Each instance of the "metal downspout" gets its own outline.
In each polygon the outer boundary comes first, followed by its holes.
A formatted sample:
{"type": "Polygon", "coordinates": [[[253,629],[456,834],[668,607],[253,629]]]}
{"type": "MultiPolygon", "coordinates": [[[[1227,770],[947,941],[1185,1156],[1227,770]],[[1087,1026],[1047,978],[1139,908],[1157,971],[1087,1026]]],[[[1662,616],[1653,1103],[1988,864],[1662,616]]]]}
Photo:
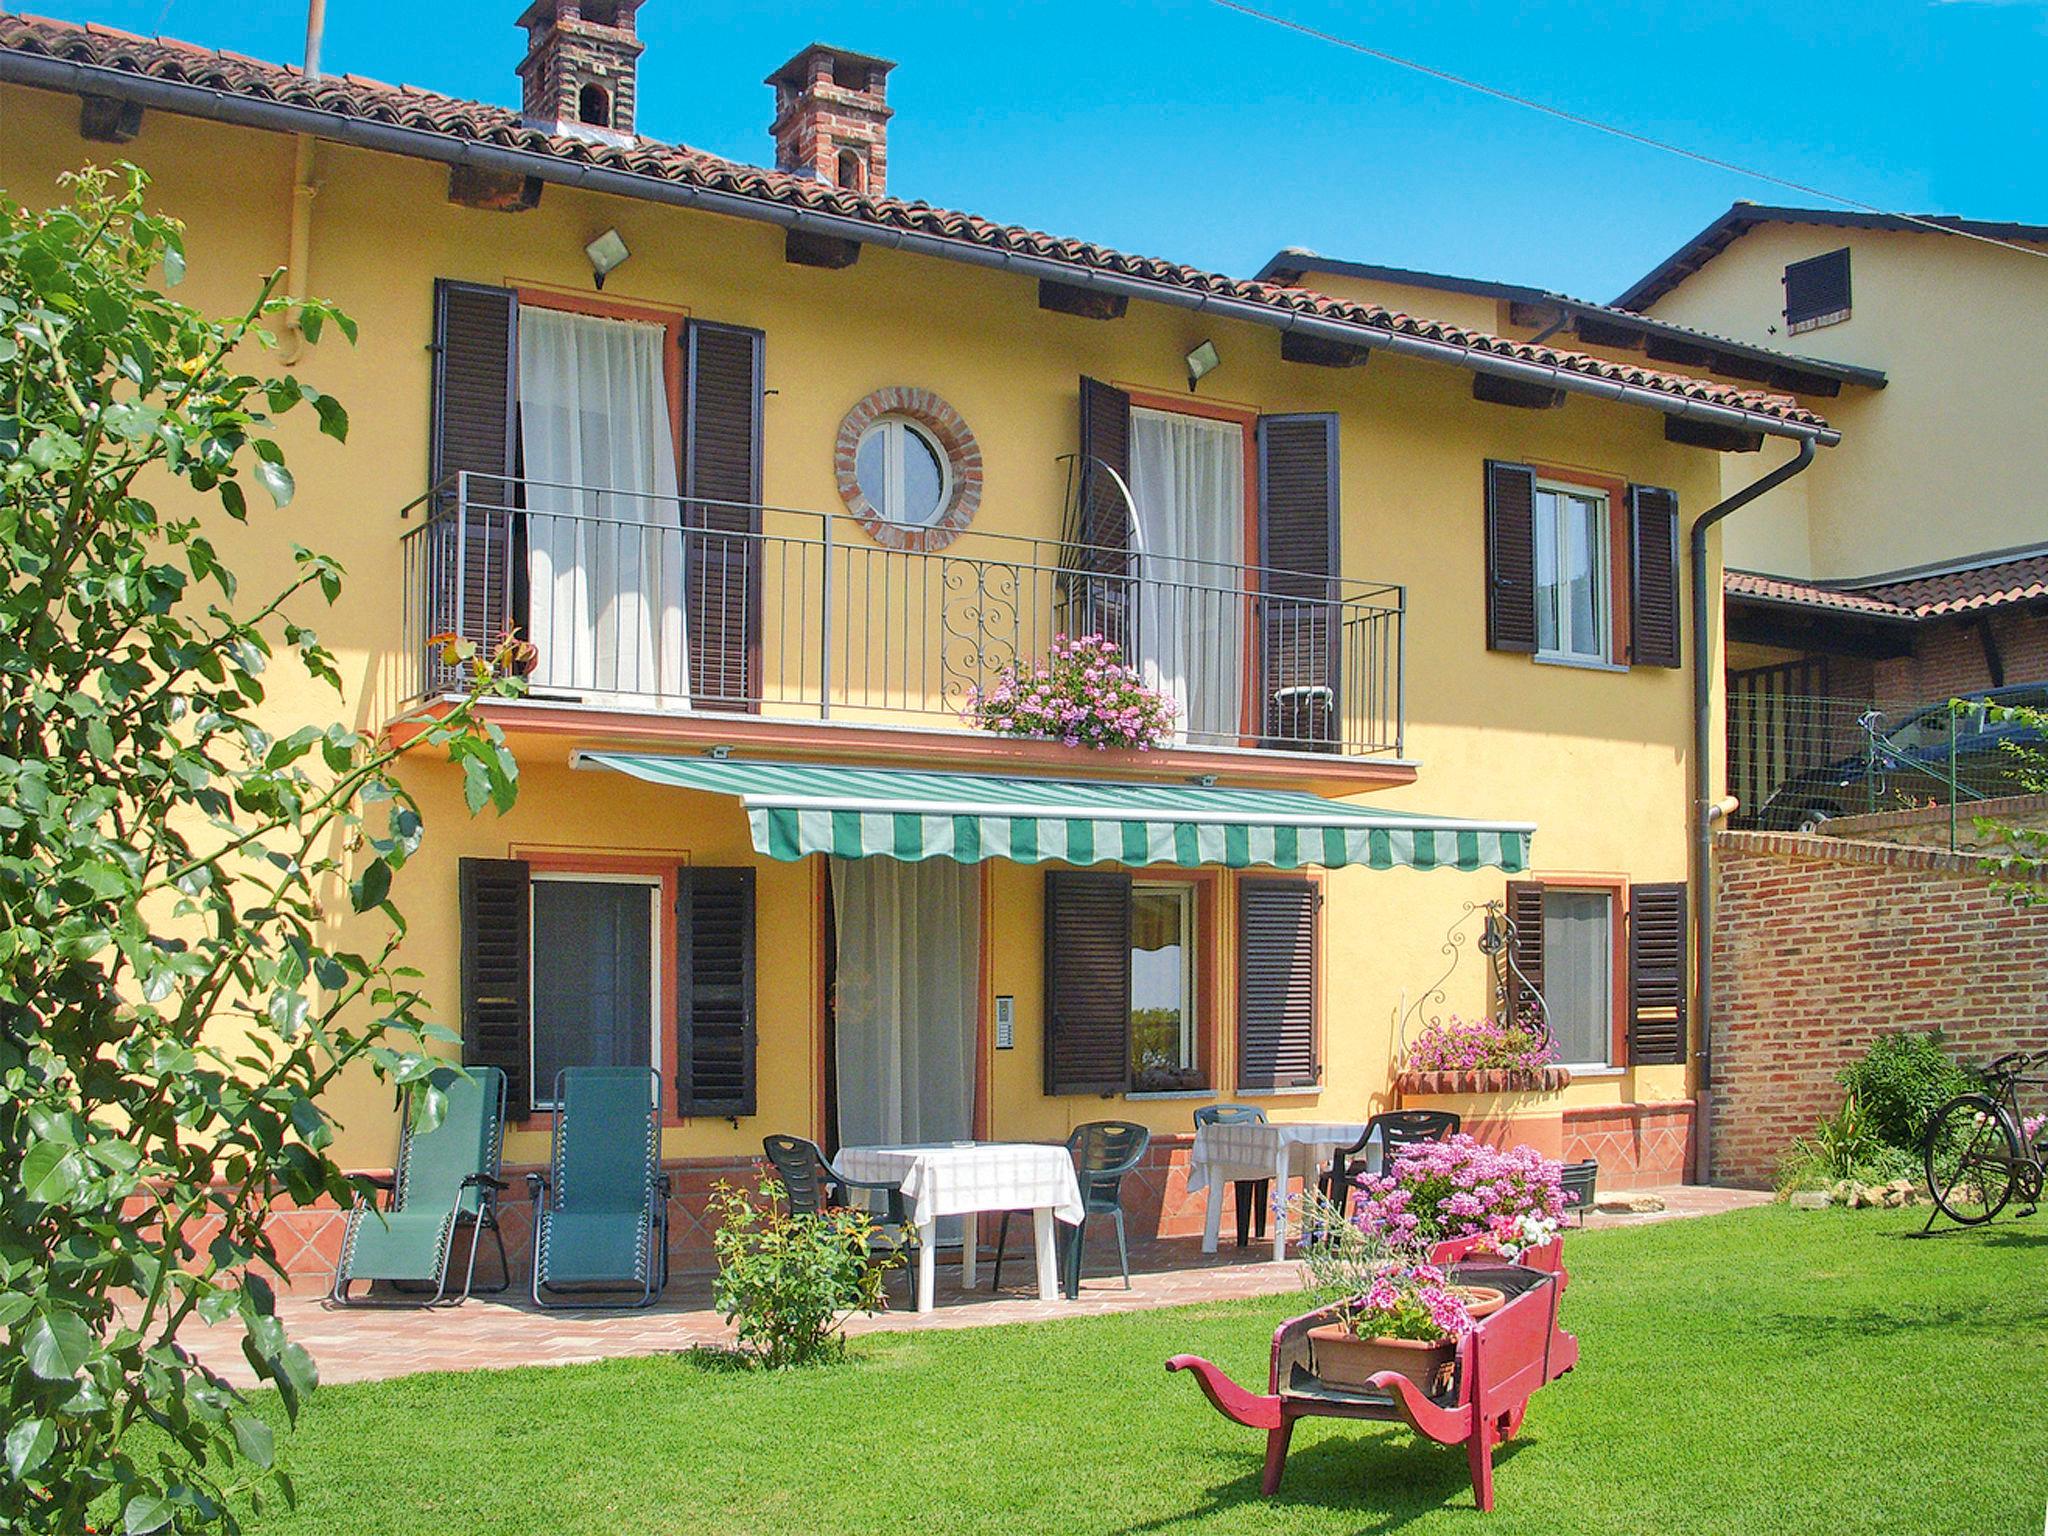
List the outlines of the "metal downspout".
{"type": "Polygon", "coordinates": [[[1713,899],[1711,857],[1712,826],[1723,810],[1713,799],[1714,773],[1711,760],[1713,656],[1708,643],[1711,617],[1707,534],[1721,520],[1804,471],[1815,459],[1814,439],[1801,438],[1793,458],[1712,507],[1692,524],[1690,538],[1691,568],[1694,798],[1693,921],[1698,1079],[1696,1089],[1695,1180],[1709,1183],[1711,1168],[1712,999],[1712,943],[1713,899]]]}

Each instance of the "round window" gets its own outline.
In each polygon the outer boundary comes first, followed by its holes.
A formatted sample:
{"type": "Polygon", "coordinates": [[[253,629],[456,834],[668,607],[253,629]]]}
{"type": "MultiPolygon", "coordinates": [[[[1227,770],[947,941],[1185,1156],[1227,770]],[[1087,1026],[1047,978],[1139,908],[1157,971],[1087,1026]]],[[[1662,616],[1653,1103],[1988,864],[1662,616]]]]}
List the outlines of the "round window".
{"type": "Polygon", "coordinates": [[[980,449],[968,425],[948,403],[927,388],[890,386],[873,391],[846,412],[833,441],[833,471],[840,497],[866,534],[884,548],[930,552],[945,548],[970,525],[979,504],[984,470],[980,449]]]}
{"type": "Polygon", "coordinates": [[[873,422],[860,437],[856,458],[856,477],[861,494],[884,521],[908,527],[929,527],[939,518],[946,505],[949,477],[945,455],[924,429],[903,416],[885,416],[873,422]]]}

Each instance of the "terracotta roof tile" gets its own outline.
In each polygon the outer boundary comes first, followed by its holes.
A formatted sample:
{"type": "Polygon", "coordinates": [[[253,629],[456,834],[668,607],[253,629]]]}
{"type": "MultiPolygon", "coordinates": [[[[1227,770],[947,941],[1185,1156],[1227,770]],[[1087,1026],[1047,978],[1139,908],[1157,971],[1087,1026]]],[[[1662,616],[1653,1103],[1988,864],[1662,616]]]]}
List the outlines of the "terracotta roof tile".
{"type": "Polygon", "coordinates": [[[1937,618],[2031,599],[2048,598],[2048,550],[1969,569],[1887,582],[1840,586],[1797,582],[1784,578],[1730,569],[1724,575],[1726,596],[1887,618],[1913,620],[1937,618]]]}
{"type": "Polygon", "coordinates": [[[1405,335],[1751,412],[1796,424],[1825,428],[1825,419],[1788,397],[1504,339],[1479,331],[1298,289],[1253,282],[907,200],[837,190],[812,179],[733,162],[682,146],[648,142],[617,147],[539,131],[505,108],[348,75],[307,77],[300,69],[166,39],[146,38],[111,28],[0,14],[0,50],[59,58],[70,62],[539,153],[771,203],[833,213],[867,223],[1051,259],[1070,265],[1405,335]]]}
{"type": "Polygon", "coordinates": [[[1935,616],[1973,610],[2048,596],[2048,550],[1991,565],[1868,587],[1870,594],[1912,609],[1922,616],[1935,616]]]}
{"type": "Polygon", "coordinates": [[[1805,606],[1898,619],[1910,619],[1916,616],[1909,608],[1847,590],[1794,581],[1774,576],[1730,569],[1724,573],[1725,595],[1760,601],[1805,606]]]}

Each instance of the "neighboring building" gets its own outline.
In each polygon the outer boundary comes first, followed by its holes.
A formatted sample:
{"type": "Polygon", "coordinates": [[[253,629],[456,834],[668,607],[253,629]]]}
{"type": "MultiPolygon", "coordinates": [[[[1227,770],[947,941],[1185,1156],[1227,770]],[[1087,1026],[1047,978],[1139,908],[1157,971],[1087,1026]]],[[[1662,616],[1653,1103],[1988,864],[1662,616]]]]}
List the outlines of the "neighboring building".
{"type": "MultiPolygon", "coordinates": [[[[294,433],[295,527],[231,541],[249,591],[283,578],[293,540],[333,551],[351,574],[342,604],[317,622],[350,682],[345,715],[378,728],[443,692],[425,634],[524,630],[541,649],[529,696],[493,709],[523,764],[516,811],[471,821],[453,770],[408,767],[430,834],[407,871],[408,955],[471,1059],[505,1065],[516,1083],[510,1162],[542,1157],[554,1070],[586,1060],[645,1061],[660,1069],[685,1244],[710,1180],[742,1169],[771,1130],[849,1141],[1062,1137],[1079,1121],[1128,1115],[1158,1133],[1142,1219],[1189,1231],[1182,1165],[1194,1107],[1250,1099],[1279,1117],[1356,1120],[1396,1103],[1399,1040],[1421,1014],[1489,1007],[1474,906],[1509,897],[1577,1080],[1560,1095],[1454,1100],[1477,1123],[1602,1161],[1604,1183],[1681,1177],[1692,1115],[1685,910],[1692,764],[1685,527],[1722,495],[1722,446],[1836,435],[1771,369],[1849,387],[1845,372],[1729,348],[1748,375],[1718,382],[1274,283],[1246,282],[885,196],[888,62],[813,46],[775,73],[777,170],[636,138],[632,5],[529,8],[526,113],[91,28],[0,16],[0,186],[35,204],[83,160],[133,159],[189,230],[191,302],[226,312],[272,267],[358,317],[362,343],[305,347],[294,368],[353,410],[347,448],[294,433]],[[1170,748],[1106,754],[985,735],[960,720],[970,692],[1066,632],[1104,632],[1183,710],[1170,748]]],[[[388,1095],[365,1078],[339,1091],[343,1159],[388,1166],[397,1135],[388,1095]]],[[[278,718],[334,707],[319,689],[276,680],[278,718]]]]}
{"type": "MultiPolygon", "coordinates": [[[[1619,308],[1757,344],[1824,352],[1845,367],[1839,393],[1825,403],[1847,446],[1729,522],[1725,542],[1732,782],[1751,813],[1782,826],[1826,812],[1834,803],[1820,791],[1782,792],[1871,747],[1856,717],[1876,707],[1881,731],[1917,730],[1911,712],[1959,693],[2048,682],[2048,453],[2039,418],[2048,346],[2048,226],[1930,216],[1929,220],[1737,203],[1618,298],[1619,308]],[[1986,241],[2024,245],[2027,255],[1986,241]]],[[[1895,788],[1907,799],[1945,794],[1937,778],[1909,772],[1895,788]]],[[[1753,477],[1755,466],[1730,459],[1728,474],[1753,477]]]]}

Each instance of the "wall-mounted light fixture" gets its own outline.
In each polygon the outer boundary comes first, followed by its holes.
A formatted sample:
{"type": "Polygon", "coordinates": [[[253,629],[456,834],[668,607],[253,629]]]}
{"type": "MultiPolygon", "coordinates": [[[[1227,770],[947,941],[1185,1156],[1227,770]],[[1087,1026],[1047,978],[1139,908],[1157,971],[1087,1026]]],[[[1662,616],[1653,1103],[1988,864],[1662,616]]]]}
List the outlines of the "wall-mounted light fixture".
{"type": "Polygon", "coordinates": [[[1212,340],[1205,340],[1186,355],[1185,361],[1188,369],[1189,387],[1192,392],[1201,379],[1220,366],[1220,356],[1212,340]]]}
{"type": "Polygon", "coordinates": [[[616,229],[610,228],[585,246],[585,253],[592,267],[596,289],[602,290],[608,275],[630,257],[630,251],[616,229]]]}

